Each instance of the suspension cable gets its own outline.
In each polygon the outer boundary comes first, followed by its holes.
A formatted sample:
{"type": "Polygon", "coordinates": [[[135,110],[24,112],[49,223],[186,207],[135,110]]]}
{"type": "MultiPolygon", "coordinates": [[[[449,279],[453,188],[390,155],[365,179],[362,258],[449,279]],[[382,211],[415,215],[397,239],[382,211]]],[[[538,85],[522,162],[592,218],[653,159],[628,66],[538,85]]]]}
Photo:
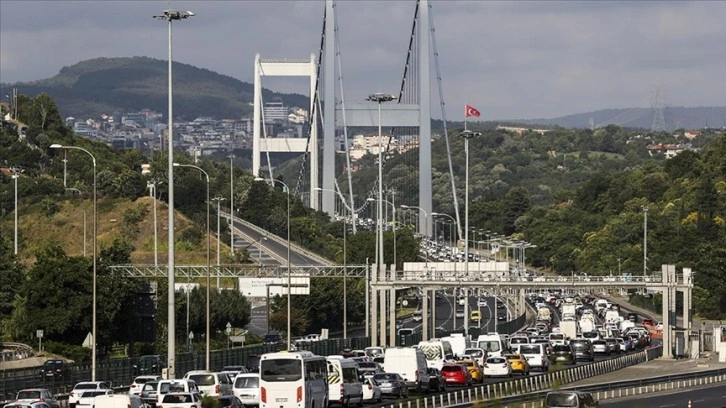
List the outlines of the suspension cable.
{"type": "Polygon", "coordinates": [[[457,222],[457,226],[459,237],[462,237],[461,221],[460,218],[458,201],[454,176],[449,138],[445,105],[442,81],[438,55],[436,38],[431,5],[429,3],[429,23],[431,32],[432,48],[434,59],[441,111],[447,155],[454,207],[457,222]]]}

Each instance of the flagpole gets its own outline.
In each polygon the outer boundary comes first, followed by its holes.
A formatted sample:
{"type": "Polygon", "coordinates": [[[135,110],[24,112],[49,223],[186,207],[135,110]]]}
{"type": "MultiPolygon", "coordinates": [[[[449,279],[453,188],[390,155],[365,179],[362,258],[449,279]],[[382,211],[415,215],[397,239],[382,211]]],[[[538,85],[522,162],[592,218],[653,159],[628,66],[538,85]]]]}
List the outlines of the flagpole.
{"type": "Polygon", "coordinates": [[[467,131],[467,127],[468,109],[468,103],[465,103],[465,111],[464,126],[464,130],[465,132],[467,131]]]}

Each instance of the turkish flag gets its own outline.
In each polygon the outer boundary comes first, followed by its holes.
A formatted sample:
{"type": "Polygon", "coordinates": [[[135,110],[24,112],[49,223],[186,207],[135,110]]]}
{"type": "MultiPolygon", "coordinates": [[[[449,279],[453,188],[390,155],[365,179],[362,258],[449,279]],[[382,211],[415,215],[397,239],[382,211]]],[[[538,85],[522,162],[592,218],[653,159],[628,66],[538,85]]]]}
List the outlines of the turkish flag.
{"type": "Polygon", "coordinates": [[[475,108],[467,104],[465,106],[465,116],[468,117],[472,116],[477,117],[478,117],[480,116],[480,112],[475,108]]]}

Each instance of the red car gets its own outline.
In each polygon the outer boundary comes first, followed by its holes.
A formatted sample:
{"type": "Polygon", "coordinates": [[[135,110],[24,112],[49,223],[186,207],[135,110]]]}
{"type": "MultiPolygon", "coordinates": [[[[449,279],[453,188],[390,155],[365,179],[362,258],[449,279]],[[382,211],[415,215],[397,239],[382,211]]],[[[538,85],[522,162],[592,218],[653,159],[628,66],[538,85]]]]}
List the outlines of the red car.
{"type": "Polygon", "coordinates": [[[471,386],[472,382],[471,374],[465,366],[458,364],[445,364],[440,371],[443,376],[445,380],[447,385],[454,385],[471,386]]]}

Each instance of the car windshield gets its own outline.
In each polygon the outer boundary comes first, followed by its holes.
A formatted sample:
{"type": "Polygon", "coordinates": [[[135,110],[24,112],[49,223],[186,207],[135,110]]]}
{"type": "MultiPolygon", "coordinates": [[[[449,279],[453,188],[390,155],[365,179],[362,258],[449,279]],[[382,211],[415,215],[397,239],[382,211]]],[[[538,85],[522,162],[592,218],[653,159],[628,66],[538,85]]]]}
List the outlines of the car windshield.
{"type": "Polygon", "coordinates": [[[257,388],[259,385],[259,381],[258,377],[254,376],[249,376],[251,377],[239,377],[235,379],[235,382],[234,387],[237,388],[257,388]]]}
{"type": "Polygon", "coordinates": [[[493,357],[488,359],[487,358],[487,363],[490,364],[501,364],[506,362],[506,360],[505,358],[497,357],[493,357]]]}
{"type": "Polygon", "coordinates": [[[545,404],[546,406],[561,407],[578,407],[578,402],[576,394],[566,393],[550,393],[546,395],[545,404]]]}
{"type": "Polygon", "coordinates": [[[194,374],[196,375],[191,375],[190,374],[189,379],[193,380],[198,386],[206,386],[215,385],[216,382],[213,374],[194,374]]]}
{"type": "Polygon", "coordinates": [[[97,384],[91,383],[79,383],[73,388],[77,390],[88,389],[96,389],[98,388],[97,384]]]}
{"type": "Polygon", "coordinates": [[[33,390],[31,391],[22,391],[18,392],[17,397],[18,400],[27,399],[37,400],[41,398],[40,396],[41,392],[37,390],[33,390]]]}
{"type": "Polygon", "coordinates": [[[164,404],[175,403],[188,403],[193,402],[193,399],[191,394],[168,394],[164,396],[163,401],[164,404]]]}
{"type": "Polygon", "coordinates": [[[272,359],[268,360],[262,360],[260,367],[260,373],[263,380],[270,382],[286,382],[297,381],[301,379],[303,370],[301,360],[293,359],[272,359]]]}
{"type": "Polygon", "coordinates": [[[97,396],[102,395],[104,395],[108,392],[105,390],[95,390],[93,391],[86,391],[82,393],[82,397],[84,398],[88,398],[97,396]]]}
{"type": "Polygon", "coordinates": [[[358,364],[360,369],[375,369],[376,367],[376,363],[374,362],[359,362],[356,364],[358,364]]]}
{"type": "Polygon", "coordinates": [[[529,345],[525,344],[523,344],[519,346],[519,353],[522,354],[539,354],[541,349],[541,346],[537,344],[533,344],[529,345]]]}
{"type": "Polygon", "coordinates": [[[395,381],[398,379],[397,378],[396,374],[386,373],[379,373],[374,376],[374,379],[379,382],[388,382],[395,381]]]}
{"type": "Polygon", "coordinates": [[[557,345],[552,349],[556,352],[567,352],[571,351],[570,346],[562,345],[557,345]]]}
{"type": "Polygon", "coordinates": [[[148,382],[153,380],[153,378],[149,378],[139,377],[134,380],[134,382],[137,384],[144,384],[148,382]]]}
{"type": "Polygon", "coordinates": [[[451,365],[452,366],[446,366],[442,367],[441,372],[456,372],[461,371],[461,368],[459,366],[455,366],[451,365]]]}
{"type": "Polygon", "coordinates": [[[483,352],[482,350],[472,349],[469,349],[465,350],[464,354],[468,355],[474,358],[478,358],[483,356],[483,352]]]}

